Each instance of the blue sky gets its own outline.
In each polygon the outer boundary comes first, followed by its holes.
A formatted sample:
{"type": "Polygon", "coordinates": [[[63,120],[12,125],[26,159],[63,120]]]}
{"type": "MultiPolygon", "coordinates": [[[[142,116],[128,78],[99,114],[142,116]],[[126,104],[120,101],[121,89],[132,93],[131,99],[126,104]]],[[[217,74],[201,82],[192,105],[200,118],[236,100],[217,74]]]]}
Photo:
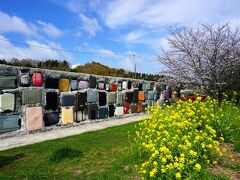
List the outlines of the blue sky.
{"type": "Polygon", "coordinates": [[[196,27],[201,23],[220,23],[229,22],[235,26],[240,24],[240,0],[132,0],[33,0],[1,0],[0,5],[0,58],[10,59],[11,58],[30,58],[40,60],[53,59],[68,60],[72,65],[83,64],[94,60],[112,67],[122,68],[128,70],[133,70],[133,58],[132,54],[136,54],[137,72],[158,73],[164,67],[157,62],[156,58],[161,52],[161,48],[168,48],[166,39],[169,35],[167,29],[170,25],[174,25],[192,27],[196,27]],[[61,51],[56,51],[47,48],[53,48],[85,52],[96,52],[97,54],[72,53],[61,51]],[[26,46],[9,42],[10,41],[22,42],[31,46],[26,46]],[[45,48],[38,48],[34,46],[40,46],[45,48]]]}

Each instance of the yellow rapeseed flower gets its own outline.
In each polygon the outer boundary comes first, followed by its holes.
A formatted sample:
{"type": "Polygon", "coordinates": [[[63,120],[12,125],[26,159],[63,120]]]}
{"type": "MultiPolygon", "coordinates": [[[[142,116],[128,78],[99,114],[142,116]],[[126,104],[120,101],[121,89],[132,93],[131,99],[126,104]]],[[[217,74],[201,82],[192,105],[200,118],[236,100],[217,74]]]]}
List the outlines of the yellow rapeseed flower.
{"type": "Polygon", "coordinates": [[[178,171],[175,175],[176,179],[180,179],[181,177],[180,171],[179,173],[178,171]]]}

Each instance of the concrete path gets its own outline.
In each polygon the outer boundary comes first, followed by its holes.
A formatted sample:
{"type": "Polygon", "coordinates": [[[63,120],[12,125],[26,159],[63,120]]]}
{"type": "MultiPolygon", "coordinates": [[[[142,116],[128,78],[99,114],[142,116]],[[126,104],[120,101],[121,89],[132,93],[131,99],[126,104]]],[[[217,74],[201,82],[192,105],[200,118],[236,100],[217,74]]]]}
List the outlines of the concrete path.
{"type": "Polygon", "coordinates": [[[137,121],[148,118],[146,114],[140,114],[138,115],[130,116],[117,119],[112,119],[104,121],[93,123],[85,124],[73,127],[65,128],[60,128],[45,132],[42,132],[33,134],[29,134],[13,137],[6,138],[4,139],[0,139],[0,151],[1,151],[12,148],[17,147],[23,146],[36,143],[42,142],[47,140],[51,140],[75,135],[80,134],[87,132],[99,130],[104,129],[110,127],[126,124],[137,121]]]}

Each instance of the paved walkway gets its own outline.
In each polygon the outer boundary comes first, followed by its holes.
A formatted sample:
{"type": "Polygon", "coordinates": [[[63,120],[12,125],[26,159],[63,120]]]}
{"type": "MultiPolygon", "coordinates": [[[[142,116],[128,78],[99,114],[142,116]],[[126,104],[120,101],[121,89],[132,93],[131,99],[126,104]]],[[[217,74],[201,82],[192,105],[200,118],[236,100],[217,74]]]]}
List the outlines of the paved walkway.
{"type": "Polygon", "coordinates": [[[142,119],[146,119],[147,115],[145,114],[139,114],[141,115],[137,115],[125,117],[117,119],[112,119],[104,121],[93,123],[85,124],[73,127],[65,128],[60,128],[45,132],[42,132],[33,134],[29,134],[13,137],[6,138],[4,139],[0,139],[0,151],[16,147],[24,146],[27,145],[42,142],[47,140],[51,140],[75,135],[80,134],[87,132],[99,130],[104,129],[110,127],[126,124],[133,122],[138,121],[142,119]]]}

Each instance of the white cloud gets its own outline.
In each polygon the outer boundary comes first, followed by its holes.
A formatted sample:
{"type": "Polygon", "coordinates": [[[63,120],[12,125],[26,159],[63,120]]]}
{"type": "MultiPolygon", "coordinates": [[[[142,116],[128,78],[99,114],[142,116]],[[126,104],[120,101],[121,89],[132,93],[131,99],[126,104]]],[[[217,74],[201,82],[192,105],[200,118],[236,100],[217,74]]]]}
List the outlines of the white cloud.
{"type": "Polygon", "coordinates": [[[88,35],[95,36],[96,32],[101,30],[101,27],[98,22],[96,18],[90,18],[81,13],[80,15],[79,13],[79,17],[81,21],[82,29],[83,29],[87,32],[90,34],[88,35]]]}
{"type": "Polygon", "coordinates": [[[8,59],[15,58],[21,59],[25,58],[29,58],[39,60],[54,59],[63,60],[67,60],[72,61],[71,55],[65,52],[61,51],[56,51],[52,49],[48,49],[51,48],[63,49],[61,46],[53,42],[48,42],[47,44],[32,40],[28,40],[27,39],[26,44],[31,45],[31,46],[22,47],[16,46],[10,42],[2,35],[0,35],[0,39],[6,40],[4,41],[0,40],[0,58],[8,59]],[[35,47],[33,46],[39,46],[43,48],[41,48],[35,47]]]}
{"type": "Polygon", "coordinates": [[[1,24],[0,27],[0,31],[1,33],[10,32],[15,32],[20,33],[26,35],[32,35],[36,34],[34,26],[30,23],[24,21],[23,19],[16,16],[10,16],[7,14],[1,11],[0,12],[0,20],[1,24]]]}
{"type": "Polygon", "coordinates": [[[131,24],[142,26],[140,27],[157,28],[166,25],[171,24],[192,25],[200,23],[214,23],[220,21],[224,19],[228,19],[232,16],[239,16],[240,12],[238,8],[240,4],[240,2],[235,0],[227,0],[229,1],[221,0],[200,0],[196,1],[188,0],[170,0],[166,1],[152,0],[133,0],[129,1],[123,0],[117,0],[109,2],[105,9],[101,11],[102,18],[105,24],[112,28],[116,28],[120,26],[133,25],[131,24]]]}
{"type": "Polygon", "coordinates": [[[40,25],[43,32],[50,37],[55,37],[53,38],[59,37],[63,35],[63,32],[55,26],[53,24],[44,22],[40,20],[38,20],[38,24],[40,25]]]}
{"type": "Polygon", "coordinates": [[[142,40],[142,39],[146,34],[146,32],[142,31],[132,31],[128,33],[124,36],[124,40],[127,42],[132,43],[140,41],[138,40],[142,40]]]}

